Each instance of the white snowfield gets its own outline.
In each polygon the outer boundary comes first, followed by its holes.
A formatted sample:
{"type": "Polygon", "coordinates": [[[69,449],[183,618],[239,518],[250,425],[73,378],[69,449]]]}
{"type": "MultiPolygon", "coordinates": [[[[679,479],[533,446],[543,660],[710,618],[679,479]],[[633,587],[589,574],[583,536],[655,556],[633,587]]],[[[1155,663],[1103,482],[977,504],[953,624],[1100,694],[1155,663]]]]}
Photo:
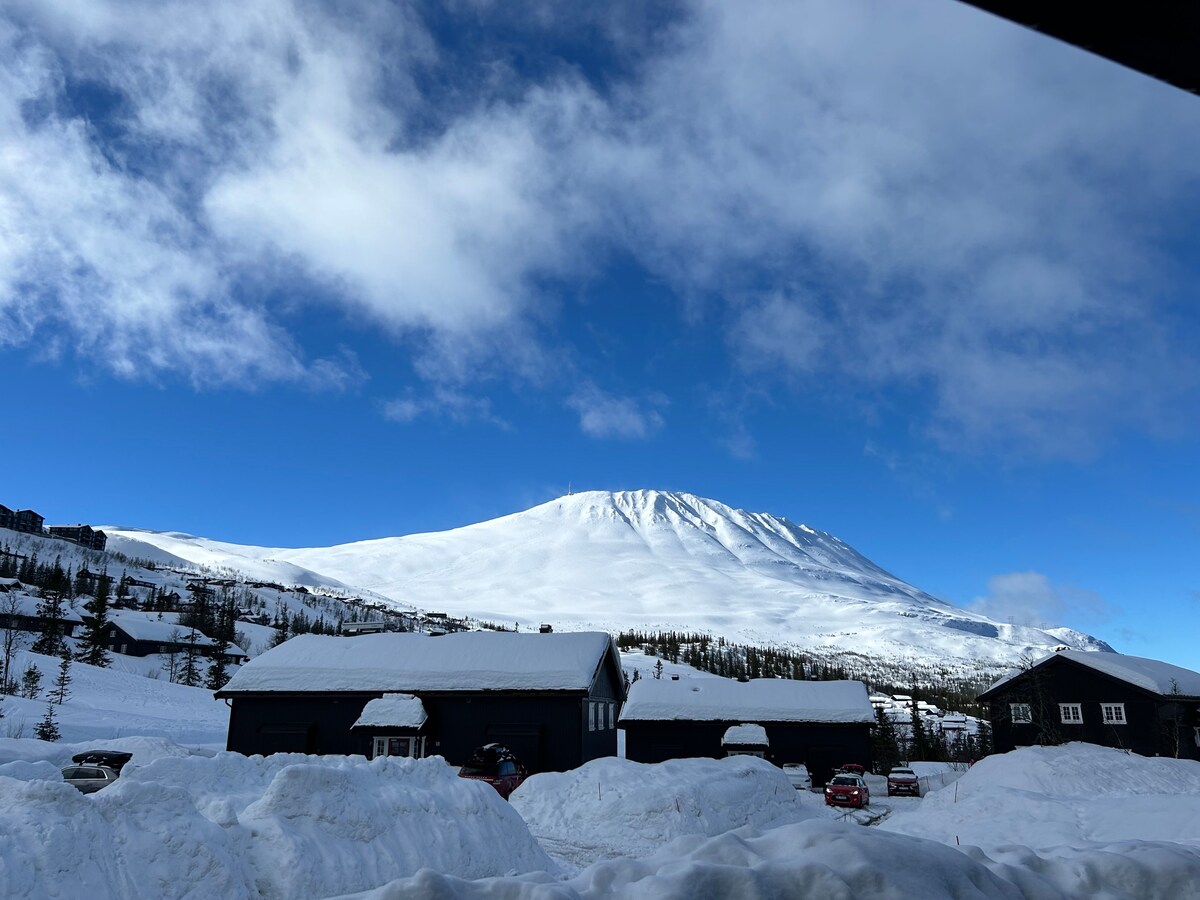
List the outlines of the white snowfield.
{"type": "Polygon", "coordinates": [[[875,715],[864,685],[858,681],[799,681],[787,679],[754,679],[744,682],[727,679],[642,679],[630,686],[627,700],[622,709],[621,722],[690,720],[713,721],[841,723],[875,723],[875,715]]]}
{"type": "Polygon", "coordinates": [[[876,657],[932,664],[960,663],[964,670],[1012,665],[1023,653],[1045,651],[1061,643],[1087,650],[1110,648],[1093,638],[1068,630],[1051,631],[999,622],[940,601],[890,574],[836,537],[777,516],[740,510],[690,494],[643,490],[573,494],[512,515],[443,532],[384,538],[325,548],[291,549],[240,546],[182,534],[106,528],[112,546],[134,556],[150,555],[154,548],[199,564],[287,582],[336,585],[378,594],[407,609],[413,606],[497,622],[552,623],[560,630],[701,630],[745,643],[850,649],[876,657]]]}

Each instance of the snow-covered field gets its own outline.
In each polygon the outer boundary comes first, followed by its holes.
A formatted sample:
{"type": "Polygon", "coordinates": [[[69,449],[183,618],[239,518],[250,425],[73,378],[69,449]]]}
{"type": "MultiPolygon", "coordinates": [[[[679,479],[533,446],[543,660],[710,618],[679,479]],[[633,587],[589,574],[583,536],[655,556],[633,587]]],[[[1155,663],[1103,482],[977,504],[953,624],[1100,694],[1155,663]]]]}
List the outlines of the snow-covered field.
{"type": "Polygon", "coordinates": [[[352,895],[367,898],[741,898],[745,897],[950,898],[1163,898],[1193,898],[1200,883],[1200,764],[1143,758],[1083,745],[1030,749],[984,760],[957,782],[920,800],[875,798],[870,811],[885,818],[881,827],[862,827],[864,819],[825,808],[819,794],[794,792],[774,766],[757,759],[685,760],[651,766],[615,759],[597,760],[573,772],[533,776],[506,803],[486,784],[462,780],[439,759],[416,760],[191,753],[162,739],[127,738],[108,743],[134,751],[135,761],[114,787],[86,797],[60,781],[56,767],[82,746],[9,739],[0,743],[0,896],[36,898],[314,898],[352,895]]]}

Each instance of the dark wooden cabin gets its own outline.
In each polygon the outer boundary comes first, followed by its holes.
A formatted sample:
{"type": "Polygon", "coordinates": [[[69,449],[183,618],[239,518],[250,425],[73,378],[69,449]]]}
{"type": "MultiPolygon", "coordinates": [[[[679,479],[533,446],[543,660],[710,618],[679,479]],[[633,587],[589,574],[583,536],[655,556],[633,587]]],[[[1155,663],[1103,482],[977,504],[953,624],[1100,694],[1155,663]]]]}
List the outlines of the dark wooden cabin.
{"type": "Polygon", "coordinates": [[[247,754],[286,752],[374,755],[379,738],[411,736],[402,725],[364,721],[367,702],[400,692],[418,699],[427,718],[419,730],[425,755],[441,755],[453,764],[462,764],[477,747],[493,741],[507,745],[529,772],[570,770],[593,758],[617,755],[616,719],[625,696],[620,661],[610,636],[604,633],[534,634],[483,631],[432,636],[416,633],[390,633],[345,637],[301,634],[246,664],[216,696],[231,701],[228,749],[247,754]]]}
{"type": "Polygon", "coordinates": [[[1200,759],[1200,673],[1159,661],[1106,652],[1088,652],[1062,649],[1041,659],[1029,667],[1013,672],[978,696],[980,701],[988,705],[995,751],[1006,752],[1022,746],[1049,745],[1077,741],[1124,749],[1144,755],[1200,759]]]}
{"type": "Polygon", "coordinates": [[[637,762],[656,763],[670,759],[698,757],[719,758],[730,754],[731,747],[723,744],[726,734],[737,725],[760,724],[766,735],[766,745],[761,747],[763,757],[777,765],[805,763],[817,784],[824,783],[841,764],[852,762],[871,767],[871,729],[876,719],[864,685],[856,681],[798,681],[782,679],[759,679],[741,682],[720,678],[691,678],[678,680],[643,679],[633,684],[619,724],[626,734],[626,757],[637,762]]]}
{"type": "MultiPolygon", "coordinates": [[[[174,617],[167,619],[159,619],[152,614],[123,610],[111,610],[103,641],[110,652],[129,656],[142,657],[155,654],[188,653],[193,647],[198,655],[211,659],[217,655],[217,641],[198,631],[194,645],[189,640],[191,629],[178,624],[174,617]]],[[[231,643],[222,655],[227,662],[239,664],[248,660],[248,653],[231,643]]]]}

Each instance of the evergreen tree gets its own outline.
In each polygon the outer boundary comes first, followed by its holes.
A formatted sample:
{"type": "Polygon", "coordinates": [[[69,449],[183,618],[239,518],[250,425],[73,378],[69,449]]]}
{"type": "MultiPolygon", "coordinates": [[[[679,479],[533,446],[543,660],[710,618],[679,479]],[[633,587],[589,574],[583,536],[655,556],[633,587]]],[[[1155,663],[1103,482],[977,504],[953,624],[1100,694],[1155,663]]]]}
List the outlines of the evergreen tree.
{"type": "Polygon", "coordinates": [[[41,740],[51,742],[55,742],[60,739],[61,735],[54,717],[54,703],[48,702],[45,716],[38,724],[34,730],[35,737],[41,740]]]}
{"type": "Polygon", "coordinates": [[[21,688],[21,696],[31,700],[36,699],[40,691],[41,687],[42,673],[32,662],[26,669],[22,675],[21,688]]]}
{"type": "Polygon", "coordinates": [[[107,636],[108,618],[108,590],[98,588],[96,595],[91,604],[91,616],[80,639],[82,646],[76,657],[78,661],[98,667],[108,667],[110,660],[105,641],[107,636]]]}
{"type": "Polygon", "coordinates": [[[872,738],[872,754],[874,759],[875,771],[886,772],[898,764],[901,758],[900,749],[898,744],[895,724],[883,708],[876,708],[876,726],[872,738]]]}
{"type": "Polygon", "coordinates": [[[71,660],[71,655],[68,649],[64,646],[59,671],[55,681],[52,693],[53,702],[61,706],[70,695],[68,687],[72,680],[70,672],[71,660]]]}
{"type": "Polygon", "coordinates": [[[42,622],[42,633],[32,647],[33,652],[51,656],[60,655],[65,644],[63,637],[63,602],[59,594],[48,592],[38,604],[36,614],[42,622]]]}
{"type": "Polygon", "coordinates": [[[214,656],[208,670],[205,685],[209,690],[216,691],[224,687],[230,678],[227,669],[226,653],[229,647],[229,642],[218,638],[214,647],[214,656]]]}
{"type": "Polygon", "coordinates": [[[182,664],[179,671],[179,683],[192,687],[198,686],[200,682],[200,673],[198,644],[199,636],[197,631],[193,626],[184,639],[186,646],[184,650],[182,664]]]}

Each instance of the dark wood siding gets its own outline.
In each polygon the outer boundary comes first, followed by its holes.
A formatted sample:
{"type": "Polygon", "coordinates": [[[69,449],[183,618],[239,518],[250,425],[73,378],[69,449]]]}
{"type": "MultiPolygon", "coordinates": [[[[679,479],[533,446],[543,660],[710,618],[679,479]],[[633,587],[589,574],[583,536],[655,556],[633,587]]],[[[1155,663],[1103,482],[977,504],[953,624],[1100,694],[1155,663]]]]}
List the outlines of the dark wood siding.
{"type": "Polygon", "coordinates": [[[1196,744],[1195,726],[1200,726],[1200,704],[1193,699],[1177,701],[1147,691],[1064,657],[1051,659],[986,695],[996,752],[1006,752],[1017,747],[1078,741],[1129,750],[1147,756],[1168,755],[1200,760],[1200,748],[1196,744]],[[1103,719],[1101,705],[1106,703],[1123,703],[1126,724],[1106,724],[1103,719]],[[1062,722],[1060,703],[1079,704],[1082,720],[1079,724],[1062,722]],[[1028,704],[1033,719],[1031,723],[1012,722],[1011,706],[1015,703],[1028,704]]]}
{"type": "MultiPolygon", "coordinates": [[[[786,763],[804,763],[808,768],[815,784],[824,784],[835,768],[845,763],[854,762],[870,767],[870,726],[866,724],[841,725],[817,723],[760,723],[765,728],[770,746],[764,758],[780,766],[786,763]]],[[[626,758],[638,762],[655,763],[676,758],[721,758],[728,754],[720,743],[726,729],[741,722],[658,721],[631,721],[622,724],[626,734],[626,758]]]]}
{"type": "MultiPolygon", "coordinates": [[[[453,765],[461,765],[476,747],[494,741],[508,745],[530,773],[572,769],[593,758],[616,755],[616,728],[601,733],[588,733],[584,739],[589,698],[578,692],[543,694],[513,692],[441,693],[412,692],[421,698],[429,719],[422,732],[427,735],[426,755],[442,755],[453,765]]],[[[298,740],[296,735],[304,734],[305,752],[317,754],[369,754],[370,734],[350,732],[367,701],[380,694],[312,694],[300,696],[246,695],[233,696],[227,749],[250,755],[292,751],[298,740]]]]}

